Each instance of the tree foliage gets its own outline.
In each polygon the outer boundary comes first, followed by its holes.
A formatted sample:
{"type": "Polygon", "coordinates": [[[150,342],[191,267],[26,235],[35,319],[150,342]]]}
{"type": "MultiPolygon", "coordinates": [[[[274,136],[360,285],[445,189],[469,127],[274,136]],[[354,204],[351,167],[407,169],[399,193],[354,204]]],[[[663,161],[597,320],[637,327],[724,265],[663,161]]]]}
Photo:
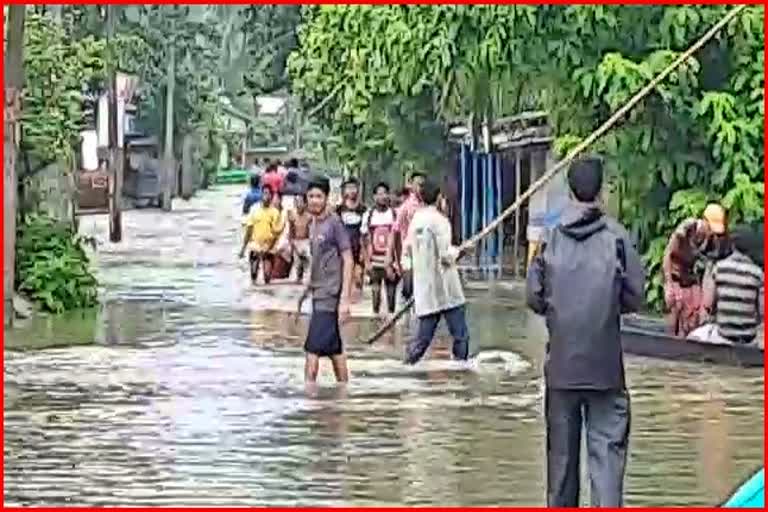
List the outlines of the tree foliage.
{"type": "Polygon", "coordinates": [[[66,310],[86,308],[95,305],[97,300],[97,282],[89,267],[89,261],[83,246],[85,241],[77,236],[72,227],[43,215],[32,214],[25,217],[18,229],[16,268],[16,288],[42,306],[47,312],[60,313],[66,310]]]}
{"type": "MultiPolygon", "coordinates": [[[[307,8],[297,51],[289,58],[294,89],[308,106],[333,95],[318,115],[340,139],[364,146],[376,129],[389,120],[378,103],[392,99],[401,105],[413,98],[428,98],[434,119],[444,123],[456,118],[498,117],[532,107],[547,109],[558,139],[555,148],[564,152],[590,133],[726,12],[729,6],[588,6],[407,6],[319,6],[307,8]]],[[[761,221],[763,217],[763,6],[748,7],[737,20],[674,73],[592,149],[604,155],[608,170],[621,196],[621,217],[638,237],[651,273],[656,275],[664,244],[671,229],[686,216],[699,215],[708,200],[720,200],[729,210],[732,221],[761,221]]],[[[659,299],[659,280],[655,276],[649,287],[649,301],[655,305],[659,299]]],[[[404,151],[396,143],[386,150],[404,151]]]]}

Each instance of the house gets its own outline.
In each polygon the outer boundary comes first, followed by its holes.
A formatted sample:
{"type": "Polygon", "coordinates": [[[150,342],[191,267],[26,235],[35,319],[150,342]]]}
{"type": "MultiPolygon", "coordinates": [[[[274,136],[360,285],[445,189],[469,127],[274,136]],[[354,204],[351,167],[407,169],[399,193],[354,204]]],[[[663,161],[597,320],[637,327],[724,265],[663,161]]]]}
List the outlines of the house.
{"type": "Polygon", "coordinates": [[[220,118],[224,131],[229,135],[229,139],[236,141],[230,148],[228,144],[222,145],[219,163],[220,168],[226,169],[234,166],[235,164],[241,168],[246,168],[245,155],[249,129],[253,121],[254,116],[241,110],[234,106],[228,98],[222,96],[219,98],[222,113],[220,118]]]}
{"type": "MultiPolygon", "coordinates": [[[[555,163],[552,148],[553,137],[545,112],[525,112],[518,115],[497,120],[490,128],[484,127],[482,137],[486,151],[477,149],[469,131],[465,126],[459,125],[451,129],[451,141],[455,147],[456,215],[454,227],[463,242],[480,231],[520,198],[523,193],[555,163]]],[[[524,275],[526,264],[548,228],[556,223],[568,197],[567,185],[562,173],[534,194],[493,233],[481,240],[475,253],[475,261],[466,269],[500,277],[505,273],[511,273],[515,278],[524,275]]]]}

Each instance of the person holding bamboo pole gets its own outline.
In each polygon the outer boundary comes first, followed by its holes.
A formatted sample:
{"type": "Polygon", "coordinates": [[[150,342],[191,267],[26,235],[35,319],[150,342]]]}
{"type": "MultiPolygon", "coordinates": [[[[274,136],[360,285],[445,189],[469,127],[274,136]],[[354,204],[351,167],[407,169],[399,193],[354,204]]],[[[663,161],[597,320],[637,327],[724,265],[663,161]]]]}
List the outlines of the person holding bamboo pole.
{"type": "Polygon", "coordinates": [[[425,205],[416,210],[410,222],[404,245],[404,257],[412,261],[413,277],[413,294],[415,301],[415,314],[418,319],[417,334],[406,349],[405,364],[416,364],[423,357],[433,340],[436,329],[441,319],[445,319],[450,333],[454,340],[452,353],[455,360],[464,361],[468,359],[470,335],[465,316],[466,302],[456,262],[461,256],[462,250],[452,245],[452,230],[449,220],[438,209],[441,192],[438,184],[430,180],[426,180],[421,188],[421,198],[425,205]]]}
{"type": "Polygon", "coordinates": [[[574,161],[569,170],[568,181],[574,204],[564,212],[559,225],[548,233],[527,273],[527,303],[535,313],[545,316],[549,335],[545,366],[545,409],[547,445],[547,502],[549,507],[577,507],[579,503],[581,429],[585,424],[586,430],[592,506],[621,507],[623,502],[623,488],[630,424],[630,399],[626,388],[620,330],[620,314],[639,310],[644,298],[645,273],[639,256],[624,229],[605,215],[598,205],[603,176],[601,161],[592,157],[574,161]]]}

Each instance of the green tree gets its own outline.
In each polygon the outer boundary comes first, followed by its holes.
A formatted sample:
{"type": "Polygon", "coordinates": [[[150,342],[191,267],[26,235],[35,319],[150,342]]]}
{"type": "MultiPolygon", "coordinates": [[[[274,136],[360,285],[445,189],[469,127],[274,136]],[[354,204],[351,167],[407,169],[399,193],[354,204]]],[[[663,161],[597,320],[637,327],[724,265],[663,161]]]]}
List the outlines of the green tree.
{"type": "MultiPolygon", "coordinates": [[[[318,116],[343,141],[364,146],[372,132],[378,139],[392,137],[391,128],[383,138],[375,130],[382,122],[380,101],[425,97],[431,99],[434,118],[444,124],[456,118],[491,119],[532,107],[546,109],[558,138],[556,148],[563,152],[590,133],[721,16],[728,6],[324,6],[307,8],[297,50],[289,59],[294,89],[308,106],[326,100],[318,116]]],[[[684,216],[699,215],[708,200],[721,200],[730,210],[731,220],[762,221],[763,187],[763,6],[750,7],[716,39],[675,72],[594,148],[605,156],[609,173],[621,195],[621,218],[638,237],[651,273],[656,276],[667,234],[684,216]]],[[[648,287],[649,302],[658,305],[660,281],[655,276],[648,287]]],[[[399,144],[388,148],[400,153],[399,144]]]]}

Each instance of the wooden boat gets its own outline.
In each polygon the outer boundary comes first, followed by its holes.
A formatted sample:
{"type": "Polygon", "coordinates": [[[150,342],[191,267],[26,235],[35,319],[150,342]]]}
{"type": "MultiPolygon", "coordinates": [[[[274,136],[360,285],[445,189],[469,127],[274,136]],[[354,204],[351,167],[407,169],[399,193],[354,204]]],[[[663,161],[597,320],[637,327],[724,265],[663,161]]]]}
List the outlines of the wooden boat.
{"type": "Polygon", "coordinates": [[[625,353],[635,355],[665,359],[743,367],[764,367],[764,349],[755,345],[722,344],[705,342],[694,340],[684,340],[667,335],[662,322],[628,317],[623,320],[622,331],[622,345],[625,353]]]}

